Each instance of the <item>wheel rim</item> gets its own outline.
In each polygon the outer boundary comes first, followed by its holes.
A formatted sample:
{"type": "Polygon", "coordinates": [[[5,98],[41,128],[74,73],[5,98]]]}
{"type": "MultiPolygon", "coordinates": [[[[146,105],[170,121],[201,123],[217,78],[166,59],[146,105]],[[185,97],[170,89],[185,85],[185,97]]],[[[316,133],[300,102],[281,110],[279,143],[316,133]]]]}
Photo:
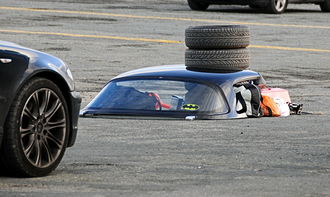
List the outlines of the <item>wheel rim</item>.
{"type": "Polygon", "coordinates": [[[49,166],[55,162],[64,148],[67,123],[65,110],[62,101],[55,92],[47,88],[43,88],[36,91],[27,99],[21,115],[20,124],[20,132],[21,142],[25,156],[32,165],[39,168],[44,168],[49,166]]]}
{"type": "Polygon", "coordinates": [[[275,0],[275,7],[278,12],[280,12],[284,10],[285,9],[285,5],[287,0],[275,0]]]}

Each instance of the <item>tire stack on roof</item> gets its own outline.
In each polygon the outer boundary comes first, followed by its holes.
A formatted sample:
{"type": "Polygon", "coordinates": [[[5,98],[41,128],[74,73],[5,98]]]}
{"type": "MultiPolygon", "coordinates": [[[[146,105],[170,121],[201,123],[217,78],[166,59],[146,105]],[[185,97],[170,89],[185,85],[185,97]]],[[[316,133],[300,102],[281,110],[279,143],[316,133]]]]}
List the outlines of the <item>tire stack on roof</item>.
{"type": "Polygon", "coordinates": [[[249,45],[250,39],[250,34],[247,26],[235,25],[219,25],[217,26],[196,26],[187,28],[185,32],[185,40],[186,46],[190,49],[186,49],[185,56],[185,63],[187,68],[194,69],[233,71],[246,70],[249,66],[249,52],[246,47],[249,45]]]}

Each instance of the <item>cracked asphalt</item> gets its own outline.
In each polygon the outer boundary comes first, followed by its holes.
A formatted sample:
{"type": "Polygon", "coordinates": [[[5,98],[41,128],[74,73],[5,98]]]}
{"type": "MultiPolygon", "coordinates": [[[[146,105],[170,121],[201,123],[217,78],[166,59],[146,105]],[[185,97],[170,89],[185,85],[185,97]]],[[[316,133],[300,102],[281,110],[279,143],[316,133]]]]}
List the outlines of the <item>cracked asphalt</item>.
{"type": "Polygon", "coordinates": [[[317,5],[289,5],[287,12],[281,15],[272,15],[241,6],[211,6],[207,12],[191,11],[185,0],[136,0],[24,0],[10,1],[0,0],[0,15],[2,23],[0,30],[1,40],[10,41],[57,56],[69,64],[75,79],[77,90],[81,92],[84,107],[93,98],[108,80],[121,73],[132,69],[150,66],[184,63],[184,28],[195,25],[228,24],[247,24],[252,34],[250,51],[251,57],[251,69],[260,72],[271,87],[279,87],[289,89],[292,101],[304,104],[304,111],[315,113],[310,115],[292,116],[285,118],[262,118],[256,119],[195,121],[132,119],[80,119],[78,136],[75,146],[68,149],[59,167],[49,176],[37,178],[24,178],[0,177],[0,196],[138,196],[300,196],[330,196],[330,125],[329,121],[330,98],[330,62],[330,32],[329,13],[322,13],[317,5]]]}

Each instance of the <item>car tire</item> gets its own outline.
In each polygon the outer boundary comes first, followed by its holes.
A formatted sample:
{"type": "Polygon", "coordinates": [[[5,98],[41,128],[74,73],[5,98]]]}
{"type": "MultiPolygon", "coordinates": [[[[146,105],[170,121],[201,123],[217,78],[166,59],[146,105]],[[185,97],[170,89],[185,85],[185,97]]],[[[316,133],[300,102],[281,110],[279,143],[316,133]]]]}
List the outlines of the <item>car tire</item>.
{"type": "Polygon", "coordinates": [[[284,12],[285,12],[286,9],[288,5],[288,0],[268,0],[268,4],[266,8],[266,9],[269,13],[276,14],[280,14],[284,12]]]}
{"type": "Polygon", "coordinates": [[[248,49],[245,48],[241,49],[209,50],[195,50],[187,49],[185,53],[185,63],[187,68],[194,69],[208,69],[213,70],[234,71],[238,71],[246,69],[249,67],[249,53],[248,49]]]}
{"type": "Polygon", "coordinates": [[[202,11],[206,10],[209,6],[209,4],[196,0],[188,0],[188,4],[191,9],[193,10],[202,11]]]}
{"type": "Polygon", "coordinates": [[[330,12],[330,0],[323,0],[325,1],[321,3],[320,6],[321,10],[324,12],[330,12]]]}
{"type": "Polygon", "coordinates": [[[190,49],[222,49],[243,48],[249,45],[250,36],[248,27],[239,25],[222,26],[216,25],[218,26],[202,26],[190,27],[186,29],[185,34],[185,40],[186,46],[190,49]]]}
{"type": "Polygon", "coordinates": [[[42,78],[33,78],[20,89],[11,106],[5,124],[5,131],[1,151],[1,162],[7,172],[6,174],[21,177],[31,177],[44,176],[50,173],[57,167],[63,156],[67,145],[70,125],[68,106],[63,94],[57,85],[48,79],[42,78]]]}

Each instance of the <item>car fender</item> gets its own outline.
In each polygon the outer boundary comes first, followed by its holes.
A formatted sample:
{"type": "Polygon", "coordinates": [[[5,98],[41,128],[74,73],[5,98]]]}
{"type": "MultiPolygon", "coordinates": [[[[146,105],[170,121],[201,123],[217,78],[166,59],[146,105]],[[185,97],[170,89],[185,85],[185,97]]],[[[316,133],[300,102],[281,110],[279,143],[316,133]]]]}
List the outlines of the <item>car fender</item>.
{"type": "Polygon", "coordinates": [[[0,147],[1,145],[4,130],[3,126],[4,124],[11,105],[17,93],[24,84],[32,78],[39,76],[47,78],[47,76],[57,76],[53,78],[59,79],[56,81],[52,81],[55,83],[59,81],[64,81],[67,87],[68,92],[74,91],[74,87],[73,78],[71,72],[66,64],[61,60],[53,56],[37,51],[19,46],[20,45],[11,45],[8,47],[2,47],[0,44],[0,113],[0,147]]]}

